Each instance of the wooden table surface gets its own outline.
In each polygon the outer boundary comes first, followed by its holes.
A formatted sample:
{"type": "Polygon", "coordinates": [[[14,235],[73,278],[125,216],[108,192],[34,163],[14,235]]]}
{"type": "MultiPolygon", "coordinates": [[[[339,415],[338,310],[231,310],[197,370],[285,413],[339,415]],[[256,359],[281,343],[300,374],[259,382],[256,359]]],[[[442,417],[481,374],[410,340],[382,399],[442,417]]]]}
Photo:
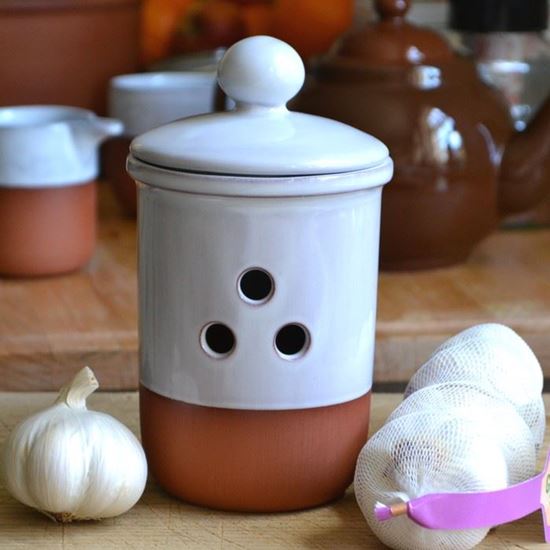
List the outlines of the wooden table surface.
{"type": "MultiPolygon", "coordinates": [[[[102,185],[99,246],[90,265],[80,273],[53,278],[30,280],[0,280],[0,390],[47,390],[59,388],[81,365],[88,364],[94,368],[106,389],[136,389],[137,379],[136,280],[136,221],[122,218],[107,187],[102,185]]],[[[550,229],[498,232],[480,244],[466,264],[452,268],[412,273],[382,273],[379,282],[379,294],[375,381],[389,383],[406,381],[442,340],[467,327],[480,322],[497,321],[510,325],[526,339],[540,359],[546,375],[550,377],[550,229]]]]}
{"type": "MultiPolygon", "coordinates": [[[[187,505],[165,494],[153,480],[149,480],[143,497],[133,509],[118,518],[97,522],[60,525],[11,498],[0,481],[0,548],[10,550],[37,548],[44,550],[117,550],[124,549],[168,550],[172,549],[199,550],[290,550],[294,549],[327,550],[360,550],[385,548],[371,533],[355,501],[351,488],[344,498],[332,504],[308,511],[272,515],[262,514],[243,514],[218,512],[187,505]]],[[[537,513],[516,522],[495,528],[478,548],[483,549],[535,549],[544,547],[541,516],[537,513]]],[[[54,398],[53,393],[0,393],[0,445],[18,421],[50,404],[54,398]]],[[[112,414],[138,433],[137,393],[96,393],[89,400],[89,407],[112,414]]],[[[399,394],[374,394],[371,431],[377,429],[401,399],[399,394]]],[[[550,396],[544,396],[547,409],[550,404],[550,396]]],[[[547,430],[546,447],[550,438],[547,430]]],[[[539,457],[541,468],[544,457],[539,457]]]]}

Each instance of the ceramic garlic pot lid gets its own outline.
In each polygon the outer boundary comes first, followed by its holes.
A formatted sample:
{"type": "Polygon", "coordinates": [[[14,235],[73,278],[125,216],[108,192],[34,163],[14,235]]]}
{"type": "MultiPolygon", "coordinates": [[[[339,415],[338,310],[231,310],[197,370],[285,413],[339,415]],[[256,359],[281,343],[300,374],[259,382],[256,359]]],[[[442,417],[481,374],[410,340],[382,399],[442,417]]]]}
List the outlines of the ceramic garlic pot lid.
{"type": "Polygon", "coordinates": [[[329,174],[356,171],[391,163],[387,147],[376,138],[339,122],[315,116],[289,111],[285,105],[302,87],[305,75],[304,66],[297,52],[284,42],[268,36],[254,36],[238,42],[229,49],[218,66],[218,82],[226,94],[236,102],[236,108],[230,111],[186,118],[148,132],[134,139],[131,146],[131,153],[134,159],[163,169],[240,176],[291,176],[329,174]]]}

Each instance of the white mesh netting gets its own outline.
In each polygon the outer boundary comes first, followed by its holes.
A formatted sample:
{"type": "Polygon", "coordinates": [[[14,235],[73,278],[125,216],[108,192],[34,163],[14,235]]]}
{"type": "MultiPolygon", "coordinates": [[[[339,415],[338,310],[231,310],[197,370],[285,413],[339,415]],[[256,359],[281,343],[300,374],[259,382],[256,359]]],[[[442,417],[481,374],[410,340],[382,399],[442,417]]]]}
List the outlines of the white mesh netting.
{"type": "Polygon", "coordinates": [[[545,412],[542,398],[543,376],[538,360],[524,340],[511,329],[503,325],[495,324],[482,324],[470,328],[454,336],[441,345],[411,379],[405,392],[405,399],[419,389],[431,384],[460,381],[468,381],[489,387],[496,393],[510,401],[531,429],[537,448],[542,444],[545,430],[545,412]]]}
{"type": "MultiPolygon", "coordinates": [[[[535,474],[536,451],[531,432],[525,422],[513,407],[510,402],[492,393],[487,388],[471,383],[454,383],[438,384],[420,389],[402,402],[389,417],[386,423],[409,414],[421,412],[425,414],[439,414],[443,411],[446,414],[456,415],[465,412],[472,413],[474,417],[483,418],[484,425],[491,427],[491,437],[499,446],[504,455],[509,471],[507,484],[511,485],[525,480],[535,474]]],[[[482,461],[482,457],[475,457],[482,461]]]]}
{"type": "Polygon", "coordinates": [[[523,481],[535,475],[536,445],[541,443],[544,432],[544,408],[541,401],[542,375],[538,362],[529,348],[512,330],[500,325],[491,324],[474,327],[446,341],[413,377],[407,389],[406,398],[390,416],[385,425],[367,442],[358,459],[355,477],[355,492],[359,505],[371,528],[378,538],[391,548],[407,550],[426,550],[435,549],[468,550],[484,539],[488,529],[449,531],[424,529],[403,515],[381,523],[373,516],[376,502],[390,505],[431,493],[495,490],[523,481]]]}

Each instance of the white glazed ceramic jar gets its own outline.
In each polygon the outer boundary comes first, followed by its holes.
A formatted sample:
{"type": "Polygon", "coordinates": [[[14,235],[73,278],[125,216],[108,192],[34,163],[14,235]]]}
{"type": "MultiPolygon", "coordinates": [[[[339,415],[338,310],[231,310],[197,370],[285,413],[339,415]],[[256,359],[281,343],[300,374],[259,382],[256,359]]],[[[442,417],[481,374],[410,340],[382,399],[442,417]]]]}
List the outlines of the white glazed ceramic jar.
{"type": "Polygon", "coordinates": [[[119,121],[97,117],[90,111],[74,107],[31,105],[27,106],[5,107],[0,109],[0,274],[11,276],[33,276],[50,275],[72,271],[85,265],[93,253],[96,236],[96,178],[98,174],[98,146],[108,136],[122,133],[122,125],[119,121]]]}
{"type": "Polygon", "coordinates": [[[261,511],[289,510],[321,504],[342,494],[352,479],[356,458],[367,437],[373,365],[381,188],[393,175],[387,147],[371,136],[335,121],[288,111],[284,105],[303,85],[304,67],[297,53],[282,41],[260,35],[243,40],[230,48],[219,66],[219,82],[225,93],[236,101],[236,110],[179,121],[142,135],[133,141],[127,168],[139,186],[141,420],[143,440],[152,473],[167,490],[191,502],[218,508],[261,511]]]}

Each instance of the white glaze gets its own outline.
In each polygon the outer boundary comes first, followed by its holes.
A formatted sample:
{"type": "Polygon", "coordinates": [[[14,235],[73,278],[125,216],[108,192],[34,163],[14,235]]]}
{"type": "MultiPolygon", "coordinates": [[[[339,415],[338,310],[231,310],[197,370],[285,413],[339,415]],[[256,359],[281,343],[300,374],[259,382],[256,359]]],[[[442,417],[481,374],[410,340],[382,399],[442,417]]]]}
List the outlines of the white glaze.
{"type": "Polygon", "coordinates": [[[220,63],[219,82],[230,98],[237,101],[236,108],[232,111],[185,119],[153,130],[132,141],[131,150],[133,156],[149,164],[174,169],[224,174],[281,176],[338,173],[363,169],[382,164],[390,154],[384,144],[372,136],[339,122],[311,115],[288,111],[284,104],[299,91],[304,79],[303,64],[295,51],[284,42],[270,37],[256,36],[239,42],[230,48],[220,63]]]}
{"type": "Polygon", "coordinates": [[[363,169],[383,162],[389,155],[387,148],[376,138],[338,122],[311,115],[290,112],[285,109],[266,110],[238,110],[213,114],[206,117],[194,117],[153,130],[137,138],[132,142],[131,151],[135,157],[150,164],[166,167],[210,173],[246,175],[275,175],[280,176],[337,173],[363,169]]]}
{"type": "Polygon", "coordinates": [[[315,177],[306,176],[284,177],[225,176],[213,174],[195,174],[187,172],[164,169],[148,164],[130,156],[127,162],[127,167],[133,177],[137,180],[160,188],[212,195],[231,196],[279,197],[284,196],[302,196],[328,194],[345,193],[378,186],[389,182],[393,173],[393,161],[388,157],[380,164],[367,169],[344,173],[319,175],[315,177]]]}
{"type": "Polygon", "coordinates": [[[216,72],[193,72],[166,72],[130,74],[117,76],[111,79],[109,90],[109,115],[121,120],[124,124],[126,136],[133,137],[157,127],[180,118],[207,113],[213,110],[214,106],[216,87],[216,72]]]}
{"type": "Polygon", "coordinates": [[[236,112],[191,118],[147,133],[134,140],[127,170],[139,183],[140,364],[142,385],[166,397],[198,405],[246,409],[292,409],[332,405],[357,398],[370,390],[372,384],[381,191],[392,175],[392,163],[385,145],[368,135],[334,121],[288,112],[284,106],[273,106],[295,94],[303,78],[293,50],[282,42],[266,37],[252,37],[231,48],[219,72],[224,88],[239,100],[236,112]],[[243,298],[237,283],[244,272],[251,267],[267,271],[274,283],[274,293],[259,305],[243,298]],[[308,346],[292,360],[277,351],[274,338],[281,327],[292,322],[308,329],[308,346]],[[205,344],[204,331],[212,322],[225,324],[236,336],[236,346],[228,353],[210,353],[205,344]],[[290,63],[290,76],[277,89],[277,79],[290,63]],[[261,83],[261,66],[267,72],[268,87],[261,83]]]}
{"type": "Polygon", "coordinates": [[[218,81],[224,92],[242,107],[249,106],[282,107],[299,92],[304,82],[305,76],[305,70],[303,62],[297,52],[286,43],[268,36],[255,36],[245,40],[241,40],[228,49],[218,66],[218,81]]]}
{"type": "MultiPolygon", "coordinates": [[[[315,407],[343,402],[364,395],[372,386],[381,185],[358,192],[306,197],[255,198],[209,196],[140,186],[139,224],[141,381],[147,388],[170,398],[200,405],[250,409],[285,409],[315,407]],[[236,284],[241,273],[252,266],[265,269],[276,283],[273,296],[263,305],[252,305],[241,298],[236,284]],[[311,337],[310,347],[301,358],[290,361],[280,357],[272,344],[277,330],[286,323],[299,323],[307,328],[311,337]],[[212,322],[220,322],[228,326],[236,336],[236,348],[227,358],[214,359],[203,350],[200,340],[201,328],[212,322]]],[[[181,178],[201,178],[196,175],[181,174],[181,178]]]]}
{"type": "Polygon", "coordinates": [[[34,106],[0,107],[0,187],[52,187],[89,182],[97,177],[99,168],[98,161],[98,146],[105,138],[122,133],[122,124],[117,120],[97,117],[90,111],[74,107],[54,106],[34,106]]]}

